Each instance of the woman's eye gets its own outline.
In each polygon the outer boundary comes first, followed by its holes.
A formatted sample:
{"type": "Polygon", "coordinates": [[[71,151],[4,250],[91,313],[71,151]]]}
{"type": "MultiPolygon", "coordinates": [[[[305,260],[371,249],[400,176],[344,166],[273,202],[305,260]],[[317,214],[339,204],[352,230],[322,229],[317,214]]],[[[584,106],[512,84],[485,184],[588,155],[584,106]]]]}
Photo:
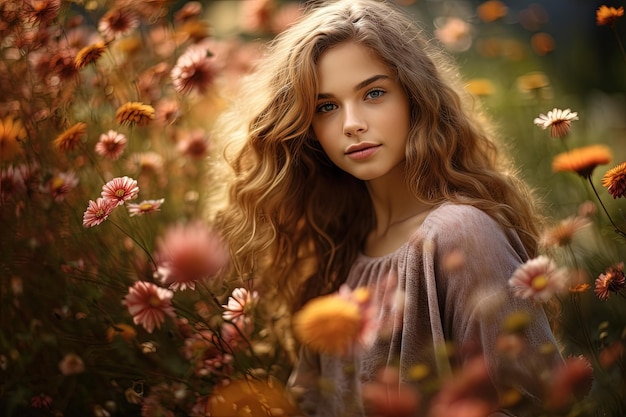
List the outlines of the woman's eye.
{"type": "Polygon", "coordinates": [[[385,91],[381,89],[376,89],[369,91],[367,94],[367,98],[374,99],[380,98],[383,94],[384,96],[385,91]]]}
{"type": "Polygon", "coordinates": [[[336,108],[335,104],[331,103],[326,103],[319,105],[316,110],[318,112],[322,113],[329,112],[335,109],[336,108]]]}

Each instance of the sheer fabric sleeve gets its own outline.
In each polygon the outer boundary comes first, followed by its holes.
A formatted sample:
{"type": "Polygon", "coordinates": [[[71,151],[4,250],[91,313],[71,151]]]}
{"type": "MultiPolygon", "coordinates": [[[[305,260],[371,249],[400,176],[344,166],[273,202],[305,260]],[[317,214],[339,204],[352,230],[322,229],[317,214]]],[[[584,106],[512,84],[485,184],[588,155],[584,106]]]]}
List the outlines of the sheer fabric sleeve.
{"type": "Polygon", "coordinates": [[[458,206],[447,212],[435,234],[431,236],[432,244],[424,244],[425,263],[430,263],[435,276],[427,277],[436,288],[440,318],[445,339],[454,343],[460,353],[457,365],[461,366],[478,353],[484,355],[490,377],[497,391],[501,394],[515,390],[524,398],[535,403],[539,401],[544,384],[541,378],[545,370],[563,363],[557,344],[542,305],[516,297],[511,292],[508,281],[513,273],[528,257],[516,233],[505,230],[487,214],[475,208],[467,206],[458,206]],[[513,335],[504,332],[505,322],[514,317],[527,320],[528,326],[520,333],[513,335]],[[453,256],[457,265],[450,265],[453,256]]]}

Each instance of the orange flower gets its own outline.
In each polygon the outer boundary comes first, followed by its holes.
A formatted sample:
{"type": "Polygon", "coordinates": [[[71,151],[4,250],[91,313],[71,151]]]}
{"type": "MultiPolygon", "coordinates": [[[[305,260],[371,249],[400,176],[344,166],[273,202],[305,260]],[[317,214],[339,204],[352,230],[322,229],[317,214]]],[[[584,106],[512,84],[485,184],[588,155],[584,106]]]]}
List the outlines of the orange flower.
{"type": "Polygon", "coordinates": [[[492,22],[503,17],[507,15],[507,7],[503,2],[495,0],[489,0],[479,5],[477,9],[477,13],[480,19],[485,22],[492,22]]]}
{"type": "Polygon", "coordinates": [[[73,150],[80,142],[82,138],[85,134],[87,130],[87,124],[82,122],[78,122],[64,132],[57,136],[53,143],[56,148],[61,151],[67,152],[73,150]]]}
{"type": "Polygon", "coordinates": [[[0,119],[0,160],[9,160],[18,154],[21,153],[22,149],[20,142],[26,138],[27,133],[21,121],[12,117],[7,117],[3,119],[0,119]]]}
{"type": "Polygon", "coordinates": [[[605,6],[607,5],[602,5],[597,9],[596,13],[597,25],[601,26],[604,25],[611,25],[615,23],[618,19],[624,15],[624,8],[622,7],[617,8],[611,7],[605,6]]]}
{"type": "Polygon", "coordinates": [[[612,157],[609,148],[603,145],[592,145],[574,149],[570,151],[559,154],[553,159],[552,166],[554,172],[575,172],[579,175],[585,178],[589,178],[596,166],[609,163],[612,157]]]}
{"type": "Polygon", "coordinates": [[[366,289],[356,289],[351,297],[344,296],[341,292],[315,298],[307,303],[293,318],[294,331],[299,340],[315,351],[329,354],[342,355],[349,353],[362,337],[362,332],[367,325],[363,310],[360,305],[364,298],[369,297],[366,289]]]}
{"type": "Polygon", "coordinates": [[[118,336],[127,342],[130,342],[136,335],[136,331],[134,327],[127,324],[121,323],[113,325],[107,329],[107,339],[110,343],[118,336]]]}
{"type": "Polygon", "coordinates": [[[544,232],[541,237],[540,242],[541,246],[566,246],[572,243],[575,234],[582,229],[590,225],[591,222],[588,218],[579,216],[572,216],[562,220],[557,224],[544,232]]]}
{"type": "Polygon", "coordinates": [[[606,187],[615,200],[615,198],[624,197],[626,194],[626,161],[607,171],[602,180],[602,185],[606,187]]]}
{"type": "Polygon", "coordinates": [[[128,102],[119,107],[116,113],[116,122],[122,125],[129,125],[136,124],[141,126],[146,125],[155,118],[155,111],[153,107],[139,102],[128,102]]]}
{"type": "Polygon", "coordinates": [[[553,37],[546,33],[542,32],[537,33],[531,37],[531,46],[533,50],[537,55],[542,56],[546,55],[547,53],[552,52],[555,48],[555,42],[553,37]]]}
{"type": "Polygon", "coordinates": [[[81,49],[77,54],[74,60],[75,67],[79,70],[96,61],[105,53],[106,47],[103,42],[99,42],[94,44],[87,46],[81,49]]]}
{"type": "Polygon", "coordinates": [[[585,292],[591,288],[590,284],[586,283],[582,283],[575,286],[570,287],[569,290],[570,293],[580,293],[585,292]]]}
{"type": "Polygon", "coordinates": [[[242,416],[279,415],[283,416],[299,415],[292,404],[285,395],[285,389],[279,382],[272,378],[261,380],[249,378],[245,380],[233,380],[228,384],[217,385],[206,403],[206,415],[222,417],[237,415],[242,416]]]}

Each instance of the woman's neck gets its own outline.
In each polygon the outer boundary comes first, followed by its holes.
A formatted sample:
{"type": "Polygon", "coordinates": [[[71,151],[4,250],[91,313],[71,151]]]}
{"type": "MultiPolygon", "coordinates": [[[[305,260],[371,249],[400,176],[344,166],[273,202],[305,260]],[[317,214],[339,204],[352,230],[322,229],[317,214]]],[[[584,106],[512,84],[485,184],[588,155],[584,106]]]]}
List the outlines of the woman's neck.
{"type": "Polygon", "coordinates": [[[422,222],[433,207],[433,205],[421,202],[413,196],[405,182],[403,173],[395,178],[387,177],[367,182],[367,186],[373,206],[375,217],[375,226],[368,234],[364,250],[367,255],[378,256],[392,252],[405,243],[422,222]]]}

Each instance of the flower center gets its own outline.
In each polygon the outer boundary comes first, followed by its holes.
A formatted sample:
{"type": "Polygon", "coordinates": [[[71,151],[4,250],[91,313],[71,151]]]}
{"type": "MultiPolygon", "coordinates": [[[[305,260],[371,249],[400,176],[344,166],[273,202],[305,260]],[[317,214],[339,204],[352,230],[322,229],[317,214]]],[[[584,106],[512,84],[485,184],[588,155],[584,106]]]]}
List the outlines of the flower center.
{"type": "Polygon", "coordinates": [[[51,188],[54,190],[58,190],[62,187],[64,186],[65,182],[63,178],[59,177],[54,177],[51,182],[51,188]]]}
{"type": "Polygon", "coordinates": [[[139,207],[141,211],[146,211],[150,210],[153,206],[151,203],[147,203],[143,202],[145,203],[141,203],[139,207]]]}
{"type": "Polygon", "coordinates": [[[161,305],[161,301],[156,295],[152,295],[148,300],[148,302],[149,306],[155,308],[160,306],[161,305]]]}
{"type": "Polygon", "coordinates": [[[123,197],[125,194],[125,190],[123,189],[118,189],[115,193],[116,196],[119,197],[123,197]]]}
{"type": "Polygon", "coordinates": [[[547,277],[544,275],[539,275],[533,279],[531,285],[534,290],[539,291],[540,291],[546,288],[548,281],[547,277]]]}

